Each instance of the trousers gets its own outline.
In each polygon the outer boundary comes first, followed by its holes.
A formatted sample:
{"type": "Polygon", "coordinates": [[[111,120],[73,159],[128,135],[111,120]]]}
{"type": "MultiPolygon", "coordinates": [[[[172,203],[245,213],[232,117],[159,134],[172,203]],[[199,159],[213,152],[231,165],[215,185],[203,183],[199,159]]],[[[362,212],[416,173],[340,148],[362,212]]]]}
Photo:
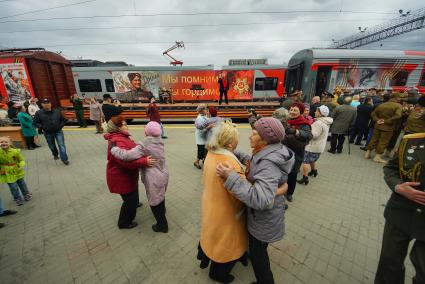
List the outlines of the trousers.
{"type": "Polygon", "coordinates": [[[376,149],[376,153],[378,154],[382,154],[384,152],[388,145],[393,135],[393,131],[383,131],[378,129],[374,129],[373,135],[367,149],[372,150],[376,149]]]}
{"type": "MultiPolygon", "coordinates": [[[[405,279],[405,269],[404,262],[407,255],[409,244],[413,239],[410,235],[386,221],[384,229],[381,253],[374,283],[377,284],[403,284],[405,279]]],[[[410,253],[410,259],[415,269],[416,273],[412,280],[412,284],[418,284],[425,283],[425,242],[420,240],[415,240],[410,253]]]]}
{"type": "Polygon", "coordinates": [[[345,134],[336,134],[332,133],[331,136],[330,146],[331,146],[330,150],[334,152],[336,151],[341,152],[342,152],[344,141],[345,143],[345,134]]]}
{"type": "Polygon", "coordinates": [[[258,284],[274,284],[273,274],[270,267],[270,262],[267,250],[268,244],[257,239],[249,233],[249,247],[250,257],[256,279],[258,284]]]}
{"type": "Polygon", "coordinates": [[[120,212],[118,222],[118,227],[124,227],[132,223],[136,215],[137,208],[139,200],[138,197],[138,192],[136,189],[135,191],[125,194],[120,194],[123,201],[120,212]]]}

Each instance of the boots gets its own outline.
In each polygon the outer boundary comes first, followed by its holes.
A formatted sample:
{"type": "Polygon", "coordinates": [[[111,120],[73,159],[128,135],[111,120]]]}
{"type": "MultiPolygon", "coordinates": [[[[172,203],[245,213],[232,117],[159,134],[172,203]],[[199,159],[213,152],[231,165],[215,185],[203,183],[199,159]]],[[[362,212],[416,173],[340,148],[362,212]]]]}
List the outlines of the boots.
{"type": "Polygon", "coordinates": [[[168,231],[168,223],[165,214],[165,200],[159,204],[155,206],[151,206],[151,210],[157,222],[156,224],[152,225],[152,229],[154,232],[158,232],[167,233],[168,231]]]}
{"type": "Polygon", "coordinates": [[[364,156],[365,159],[370,159],[371,157],[371,150],[367,150],[364,156]]]}
{"type": "Polygon", "coordinates": [[[309,176],[317,177],[318,173],[317,169],[313,169],[308,173],[308,177],[309,176]]]}
{"type": "Polygon", "coordinates": [[[381,154],[376,154],[373,160],[375,162],[386,164],[387,162],[386,160],[382,159],[381,154]]]}
{"type": "Polygon", "coordinates": [[[303,175],[302,179],[296,181],[300,184],[303,184],[308,185],[309,181],[308,176],[305,176],[303,175]]]}

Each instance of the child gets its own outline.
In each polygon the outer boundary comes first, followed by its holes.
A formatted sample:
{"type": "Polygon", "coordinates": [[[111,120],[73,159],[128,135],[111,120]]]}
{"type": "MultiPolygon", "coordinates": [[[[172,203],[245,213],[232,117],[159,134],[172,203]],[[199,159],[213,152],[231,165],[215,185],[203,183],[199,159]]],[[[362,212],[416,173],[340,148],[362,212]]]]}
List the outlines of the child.
{"type": "Polygon", "coordinates": [[[146,125],[144,132],[147,137],[143,140],[137,146],[130,150],[125,150],[118,147],[113,147],[111,150],[111,154],[117,158],[126,161],[135,160],[143,156],[150,156],[157,161],[154,166],[141,169],[141,179],[144,184],[149,204],[157,223],[151,226],[153,231],[167,233],[168,231],[168,223],[165,214],[165,193],[168,185],[169,175],[168,168],[165,162],[165,153],[164,144],[161,138],[161,127],[159,123],[152,121],[146,125]]]}
{"type": "Polygon", "coordinates": [[[11,147],[11,141],[9,137],[0,137],[0,182],[7,183],[9,187],[14,200],[18,206],[24,205],[23,198],[27,201],[31,200],[32,196],[28,189],[24,179],[24,171],[25,161],[19,149],[11,147]]]}

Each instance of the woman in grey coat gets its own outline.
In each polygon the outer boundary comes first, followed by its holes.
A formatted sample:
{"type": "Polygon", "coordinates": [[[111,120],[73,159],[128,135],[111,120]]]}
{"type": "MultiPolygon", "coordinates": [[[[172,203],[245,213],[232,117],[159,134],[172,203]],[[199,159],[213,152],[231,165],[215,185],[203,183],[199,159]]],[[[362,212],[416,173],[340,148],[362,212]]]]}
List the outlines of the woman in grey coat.
{"type": "Polygon", "coordinates": [[[285,130],[280,121],[270,116],[259,120],[255,123],[250,138],[250,142],[253,153],[252,157],[236,151],[235,154],[241,162],[247,165],[246,176],[247,180],[241,178],[229,165],[218,164],[216,173],[225,180],[225,186],[234,196],[247,205],[247,219],[249,235],[249,246],[250,256],[256,278],[258,283],[274,283],[267,250],[268,244],[282,239],[284,232],[284,195],[277,195],[278,188],[286,183],[288,175],[294,165],[294,153],[281,143],[284,137],[285,130]]]}

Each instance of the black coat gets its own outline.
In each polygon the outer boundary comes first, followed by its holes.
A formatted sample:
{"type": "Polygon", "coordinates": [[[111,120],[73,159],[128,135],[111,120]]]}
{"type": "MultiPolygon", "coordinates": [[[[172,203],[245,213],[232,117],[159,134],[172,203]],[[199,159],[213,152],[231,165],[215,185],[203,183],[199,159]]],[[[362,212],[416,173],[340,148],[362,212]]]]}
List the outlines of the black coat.
{"type": "MultiPolygon", "coordinates": [[[[399,173],[399,158],[397,157],[394,159],[390,160],[384,168],[384,179],[388,186],[393,192],[385,208],[384,214],[386,221],[402,230],[406,233],[411,235],[415,239],[425,241],[425,206],[410,200],[395,192],[395,186],[406,181],[402,180],[399,173]]],[[[425,188],[423,185],[425,181],[423,177],[421,181],[423,191],[425,188]]]]}
{"type": "Polygon", "coordinates": [[[61,130],[64,126],[66,122],[66,120],[63,116],[61,110],[57,108],[47,111],[43,109],[42,109],[36,112],[33,122],[38,128],[42,128],[45,133],[50,134],[55,133],[61,130]]]}
{"type": "Polygon", "coordinates": [[[295,162],[293,168],[291,172],[298,172],[300,168],[304,158],[305,151],[305,147],[309,142],[312,138],[311,126],[307,124],[302,124],[297,128],[300,134],[299,136],[296,136],[294,132],[295,129],[289,127],[285,127],[286,134],[284,140],[281,142],[295,153],[295,162]]]}
{"type": "Polygon", "coordinates": [[[373,110],[373,106],[368,104],[362,104],[357,107],[357,115],[355,125],[357,127],[363,128],[367,128],[369,124],[369,122],[371,118],[371,114],[373,110]]]}

